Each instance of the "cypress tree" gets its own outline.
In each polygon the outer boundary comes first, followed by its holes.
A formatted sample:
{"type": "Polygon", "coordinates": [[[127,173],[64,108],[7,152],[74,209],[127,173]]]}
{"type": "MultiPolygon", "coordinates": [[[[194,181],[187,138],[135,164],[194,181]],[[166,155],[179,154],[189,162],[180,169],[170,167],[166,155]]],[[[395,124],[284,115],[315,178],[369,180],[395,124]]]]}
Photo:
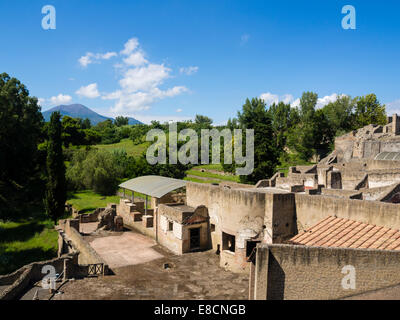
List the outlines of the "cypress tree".
{"type": "Polygon", "coordinates": [[[62,132],[62,128],[60,120],[61,116],[59,112],[54,112],[51,116],[50,123],[48,129],[47,156],[46,163],[47,175],[46,192],[44,202],[46,213],[56,224],[58,219],[63,215],[65,210],[66,194],[67,191],[65,173],[66,172],[62,149],[62,140],[61,136],[62,132]]]}

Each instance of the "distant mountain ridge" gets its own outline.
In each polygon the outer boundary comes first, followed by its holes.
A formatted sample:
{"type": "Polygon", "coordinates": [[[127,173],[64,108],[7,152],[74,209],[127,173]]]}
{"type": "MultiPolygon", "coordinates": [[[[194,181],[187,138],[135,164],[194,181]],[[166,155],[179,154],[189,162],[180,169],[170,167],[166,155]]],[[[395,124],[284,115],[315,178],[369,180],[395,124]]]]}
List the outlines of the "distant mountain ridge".
{"type": "MultiPolygon", "coordinates": [[[[89,108],[81,104],[72,104],[70,105],[60,105],[52,108],[41,113],[42,114],[46,122],[50,121],[50,117],[53,112],[59,111],[62,116],[69,116],[75,118],[79,118],[84,119],[88,118],[93,126],[101,122],[109,119],[114,121],[116,119],[109,117],[103,116],[95,112],[89,108]]],[[[143,123],[138,120],[132,117],[128,117],[130,125],[139,124],[143,123]]]]}

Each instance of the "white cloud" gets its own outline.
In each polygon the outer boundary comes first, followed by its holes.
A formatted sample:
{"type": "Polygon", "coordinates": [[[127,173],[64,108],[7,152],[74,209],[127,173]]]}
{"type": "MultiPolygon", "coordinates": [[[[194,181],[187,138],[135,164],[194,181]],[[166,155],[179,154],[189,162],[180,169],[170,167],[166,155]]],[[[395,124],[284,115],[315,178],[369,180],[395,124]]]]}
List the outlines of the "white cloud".
{"type": "Polygon", "coordinates": [[[149,124],[153,121],[159,121],[160,123],[169,122],[185,121],[189,120],[193,120],[193,117],[188,117],[172,115],[150,115],[136,114],[132,114],[131,116],[140,121],[144,123],[149,124]]]}
{"type": "MultiPolygon", "coordinates": [[[[285,104],[289,104],[293,107],[297,107],[300,106],[300,98],[294,99],[293,95],[289,94],[284,94],[286,95],[281,96],[268,92],[260,95],[260,99],[263,99],[268,106],[274,104],[272,103],[284,102],[285,104]]],[[[338,95],[337,93],[333,93],[333,94],[319,98],[318,97],[316,108],[321,108],[328,104],[332,102],[334,102],[340,97],[346,95],[338,95]]],[[[399,105],[400,107],[400,102],[399,105]]]]}
{"type": "Polygon", "coordinates": [[[119,82],[122,88],[130,92],[141,90],[148,90],[157,86],[161,84],[164,80],[168,78],[171,70],[162,64],[149,64],[148,66],[137,68],[128,69],[124,74],[124,76],[119,82]]]}
{"type": "Polygon", "coordinates": [[[139,42],[137,38],[131,38],[126,42],[124,46],[124,50],[121,51],[121,54],[125,55],[129,55],[139,46],[139,42]]]}
{"type": "Polygon", "coordinates": [[[179,108],[175,111],[178,113],[181,113],[183,110],[179,108]]]}
{"type": "Polygon", "coordinates": [[[292,102],[291,103],[291,107],[296,108],[294,107],[299,107],[300,105],[300,98],[298,98],[292,102]]]}
{"type": "Polygon", "coordinates": [[[81,57],[78,61],[82,67],[86,68],[89,64],[96,63],[100,63],[100,60],[108,60],[113,57],[117,56],[117,53],[115,52],[108,52],[103,54],[99,53],[93,53],[89,52],[85,54],[87,55],[81,57]]]}
{"type": "Polygon", "coordinates": [[[286,104],[292,103],[294,100],[293,95],[289,94],[285,94],[281,99],[282,99],[282,103],[283,102],[286,104]]]}
{"type": "Polygon", "coordinates": [[[334,93],[328,96],[325,96],[321,98],[318,98],[317,104],[316,108],[322,108],[326,105],[332,102],[335,102],[340,96],[344,96],[343,95],[339,95],[336,93],[334,93]]]}
{"type": "Polygon", "coordinates": [[[42,106],[45,105],[46,99],[42,98],[38,98],[38,105],[42,106]]]}
{"type": "Polygon", "coordinates": [[[264,102],[268,105],[270,105],[274,103],[278,103],[279,101],[279,96],[268,92],[260,95],[260,99],[264,100],[264,102]]]}
{"type": "Polygon", "coordinates": [[[108,60],[112,57],[118,56],[117,55],[117,53],[113,52],[107,52],[109,53],[102,54],[98,54],[95,56],[99,59],[108,60]]]}
{"type": "MultiPolygon", "coordinates": [[[[141,48],[137,38],[130,38],[124,45],[124,49],[120,51],[120,60],[115,63],[114,67],[120,77],[118,82],[119,86],[114,91],[106,93],[99,93],[96,82],[85,87],[81,87],[75,94],[89,98],[96,98],[100,96],[102,100],[115,100],[114,105],[110,107],[110,113],[127,116],[137,111],[146,110],[150,109],[151,105],[158,100],[174,97],[189,90],[183,86],[176,86],[169,88],[161,88],[165,81],[171,77],[172,70],[163,64],[153,63],[147,60],[146,54],[141,48]]],[[[84,67],[92,63],[98,63],[103,59],[108,59],[119,54],[113,52],[105,54],[98,54],[88,53],[84,56],[80,58],[80,64],[84,67]]],[[[189,74],[195,73],[199,67],[189,67],[183,71],[189,74]]]]}
{"type": "MultiPolygon", "coordinates": [[[[145,92],[142,91],[131,93],[120,91],[113,93],[107,97],[109,99],[113,97],[118,99],[114,107],[111,108],[111,112],[115,114],[119,114],[124,115],[125,113],[129,114],[129,112],[137,111],[146,110],[150,109],[150,105],[156,101],[169,97],[174,97],[188,90],[182,86],[178,86],[165,90],[160,90],[159,88],[155,88],[149,91],[145,92]]],[[[105,99],[106,97],[102,97],[105,99]]]]}
{"type": "Polygon", "coordinates": [[[294,99],[293,95],[289,94],[285,94],[281,96],[268,92],[260,95],[260,99],[263,99],[267,106],[269,106],[273,104],[273,103],[278,104],[276,103],[282,102],[286,104],[290,104],[293,107],[298,107],[300,103],[300,99],[294,99]]]}
{"type": "Polygon", "coordinates": [[[66,104],[72,101],[72,97],[68,95],[59,94],[58,96],[54,96],[49,99],[50,103],[54,105],[66,104]]]}
{"type": "Polygon", "coordinates": [[[100,94],[97,87],[97,83],[92,83],[94,84],[90,84],[87,86],[82,86],[78,91],[77,89],[76,94],[82,97],[89,98],[91,99],[96,98],[100,96],[100,94]]]}
{"type": "Polygon", "coordinates": [[[126,65],[133,66],[140,66],[147,63],[148,62],[144,57],[144,56],[143,52],[139,51],[136,52],[132,53],[129,56],[123,60],[126,65]]]}
{"type": "Polygon", "coordinates": [[[106,100],[114,100],[119,99],[122,95],[122,91],[120,90],[119,90],[106,94],[104,94],[101,98],[101,99],[106,100]]]}
{"type": "Polygon", "coordinates": [[[387,103],[386,104],[386,111],[388,115],[391,115],[395,113],[400,115],[400,99],[387,103]]]}
{"type": "Polygon", "coordinates": [[[181,67],[179,70],[180,73],[182,74],[191,75],[197,72],[199,68],[200,67],[194,66],[191,66],[187,67],[181,67]]]}

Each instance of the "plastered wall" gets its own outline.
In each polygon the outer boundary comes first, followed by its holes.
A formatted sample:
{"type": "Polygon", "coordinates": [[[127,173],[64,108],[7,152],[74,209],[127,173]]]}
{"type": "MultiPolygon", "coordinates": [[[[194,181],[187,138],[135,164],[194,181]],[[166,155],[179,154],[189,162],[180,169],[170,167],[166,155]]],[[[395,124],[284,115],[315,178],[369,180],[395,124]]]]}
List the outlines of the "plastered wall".
{"type": "MultiPolygon", "coordinates": [[[[400,283],[400,252],[358,249],[323,248],[274,244],[259,246],[257,250],[255,272],[254,295],[256,299],[338,299],[368,291],[386,287],[400,283]],[[347,269],[342,273],[344,266],[354,266],[354,288],[342,284],[343,278],[349,274],[347,269]]],[[[345,284],[350,282],[345,280],[345,284]]]]}

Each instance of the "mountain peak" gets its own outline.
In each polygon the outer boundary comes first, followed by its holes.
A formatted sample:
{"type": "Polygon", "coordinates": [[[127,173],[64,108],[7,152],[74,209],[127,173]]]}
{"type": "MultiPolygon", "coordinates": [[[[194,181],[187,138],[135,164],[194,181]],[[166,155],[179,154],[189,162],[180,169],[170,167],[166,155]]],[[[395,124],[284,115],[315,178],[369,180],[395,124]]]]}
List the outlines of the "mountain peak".
{"type": "MultiPolygon", "coordinates": [[[[93,126],[101,122],[109,119],[114,121],[114,119],[110,117],[103,116],[99,114],[87,107],[81,104],[72,104],[70,105],[60,105],[52,108],[43,112],[42,113],[45,120],[47,123],[50,119],[50,117],[53,112],[59,111],[62,116],[69,116],[75,118],[79,118],[84,119],[88,118],[91,122],[93,126]]],[[[129,118],[129,124],[141,124],[141,122],[133,118],[129,118]]]]}

